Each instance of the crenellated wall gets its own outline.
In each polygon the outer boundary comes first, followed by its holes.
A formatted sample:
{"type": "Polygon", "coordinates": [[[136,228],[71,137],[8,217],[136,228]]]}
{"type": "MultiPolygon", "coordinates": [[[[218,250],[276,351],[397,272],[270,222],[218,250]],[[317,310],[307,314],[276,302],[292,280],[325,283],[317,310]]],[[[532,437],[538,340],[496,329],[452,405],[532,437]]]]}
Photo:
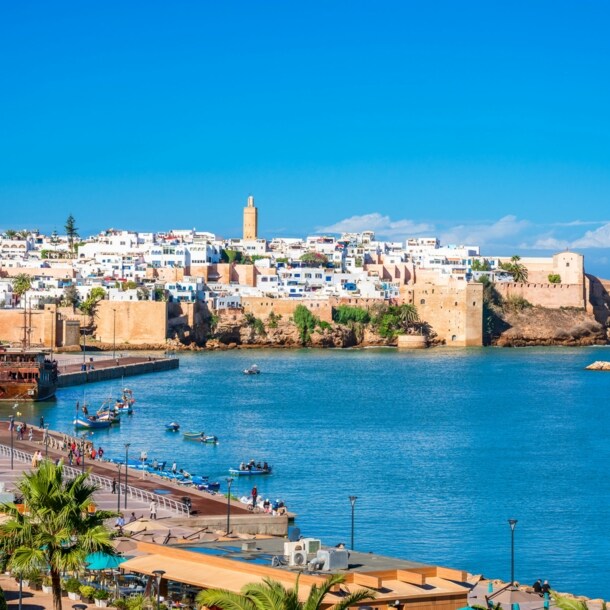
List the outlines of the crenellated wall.
{"type": "Polygon", "coordinates": [[[538,283],[509,283],[499,282],[494,285],[498,293],[505,299],[516,296],[524,298],[533,305],[550,308],[573,307],[585,309],[587,301],[584,284],[560,284],[538,283]]]}

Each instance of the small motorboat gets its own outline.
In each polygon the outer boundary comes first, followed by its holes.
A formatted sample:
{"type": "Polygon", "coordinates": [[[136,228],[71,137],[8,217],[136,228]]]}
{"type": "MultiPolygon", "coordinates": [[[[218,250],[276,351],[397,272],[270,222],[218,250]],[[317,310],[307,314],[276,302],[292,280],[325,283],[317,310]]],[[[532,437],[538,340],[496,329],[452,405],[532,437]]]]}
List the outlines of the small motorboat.
{"type": "Polygon", "coordinates": [[[192,440],[208,444],[218,444],[219,440],[217,436],[213,435],[206,435],[205,432],[184,432],[183,437],[187,440],[192,440]]]}
{"type": "Polygon", "coordinates": [[[220,482],[209,482],[209,476],[192,476],[191,480],[193,485],[195,485],[198,489],[202,491],[206,491],[212,493],[217,493],[220,488],[220,482]]]}
{"type": "Polygon", "coordinates": [[[73,422],[75,428],[94,429],[100,429],[109,428],[112,423],[108,420],[101,420],[94,416],[89,417],[83,416],[76,416],[73,422]]]}
{"type": "Polygon", "coordinates": [[[204,432],[198,432],[188,431],[190,432],[185,432],[183,433],[183,437],[188,440],[199,440],[206,435],[205,434],[204,432]]]}
{"type": "Polygon", "coordinates": [[[266,464],[266,462],[264,466],[260,467],[251,463],[247,464],[242,463],[239,468],[230,468],[229,473],[234,476],[249,476],[264,475],[268,475],[272,474],[272,467],[266,464]]]}
{"type": "Polygon", "coordinates": [[[255,375],[260,374],[260,370],[256,364],[253,364],[253,365],[244,370],[243,373],[247,375],[255,375]]]}
{"type": "Polygon", "coordinates": [[[175,422],[171,422],[171,423],[166,424],[165,429],[166,427],[166,431],[177,432],[179,431],[180,427],[180,425],[179,424],[175,422]]]}

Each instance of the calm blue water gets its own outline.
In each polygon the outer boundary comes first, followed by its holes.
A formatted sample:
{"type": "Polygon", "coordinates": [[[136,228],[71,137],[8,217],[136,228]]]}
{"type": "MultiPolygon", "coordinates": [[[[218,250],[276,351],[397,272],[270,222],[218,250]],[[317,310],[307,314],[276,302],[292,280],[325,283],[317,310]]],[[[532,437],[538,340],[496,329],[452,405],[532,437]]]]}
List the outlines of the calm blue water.
{"type": "MultiPolygon", "coordinates": [[[[610,423],[609,404],[610,373],[588,372],[582,368],[596,359],[610,359],[609,349],[488,349],[441,349],[400,353],[394,350],[310,350],[238,351],[181,355],[181,370],[128,379],[137,399],[137,412],[118,429],[94,435],[108,453],[118,455],[129,440],[131,456],[147,449],[150,457],[177,462],[191,471],[223,481],[229,467],[251,458],[269,461],[276,468],[273,477],[257,478],[260,495],[284,499],[297,516],[303,534],[321,537],[324,543],[349,542],[351,510],[348,495],[356,494],[356,548],[459,568],[509,580],[510,574],[510,533],[507,518],[516,518],[516,579],[530,584],[537,578],[548,579],[556,589],[610,599],[610,423]],[[202,429],[221,438],[220,446],[205,446],[164,431],[164,423],[176,419],[184,429],[202,429]],[[255,361],[264,374],[248,377],[240,372],[255,361]]],[[[34,423],[42,412],[53,428],[70,432],[75,400],[83,401],[84,387],[60,390],[56,402],[24,409],[34,423]]],[[[95,406],[120,389],[119,381],[87,386],[86,401],[95,406]]],[[[245,479],[234,483],[237,495],[248,494],[253,481],[245,479]]]]}

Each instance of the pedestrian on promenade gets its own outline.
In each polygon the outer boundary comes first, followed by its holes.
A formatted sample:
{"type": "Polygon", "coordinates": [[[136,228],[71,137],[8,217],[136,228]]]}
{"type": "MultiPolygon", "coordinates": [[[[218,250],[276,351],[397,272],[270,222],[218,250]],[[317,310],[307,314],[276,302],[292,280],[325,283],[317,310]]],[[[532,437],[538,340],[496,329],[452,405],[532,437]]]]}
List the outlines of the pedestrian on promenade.
{"type": "Polygon", "coordinates": [[[156,520],[157,518],[157,504],[156,499],[153,499],[150,504],[150,519],[152,519],[156,520]]]}
{"type": "Polygon", "coordinates": [[[44,429],[44,416],[41,416],[40,419],[40,428],[43,429],[44,429]]]}
{"type": "Polygon", "coordinates": [[[129,523],[131,523],[137,520],[137,518],[134,512],[132,512],[130,516],[129,523]]]}
{"type": "Polygon", "coordinates": [[[113,478],[112,483],[112,494],[116,494],[117,484],[117,482],[115,478],[113,478]]]}
{"type": "Polygon", "coordinates": [[[97,453],[98,455],[98,459],[101,460],[102,460],[104,452],[101,446],[100,446],[97,453]]]}
{"type": "Polygon", "coordinates": [[[253,508],[256,508],[257,504],[257,499],[258,493],[257,488],[255,485],[252,489],[251,493],[252,499],[252,504],[253,508]]]}
{"type": "Polygon", "coordinates": [[[31,443],[33,440],[33,428],[30,426],[28,434],[28,438],[31,443]]]}
{"type": "Polygon", "coordinates": [[[542,589],[542,594],[549,594],[550,596],[551,591],[551,587],[548,581],[549,580],[545,580],[542,586],[541,591],[542,589]]]}

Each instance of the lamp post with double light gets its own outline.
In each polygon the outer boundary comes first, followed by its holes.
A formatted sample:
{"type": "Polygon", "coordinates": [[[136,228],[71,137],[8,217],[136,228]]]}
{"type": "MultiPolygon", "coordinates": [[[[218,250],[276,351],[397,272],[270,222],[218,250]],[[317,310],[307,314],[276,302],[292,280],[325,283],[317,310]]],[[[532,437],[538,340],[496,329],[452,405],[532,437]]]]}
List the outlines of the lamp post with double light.
{"type": "Polygon", "coordinates": [[[349,498],[351,505],[351,549],[354,550],[354,528],[355,508],[355,503],[357,499],[357,496],[351,495],[350,494],[349,498]]]}
{"type": "Polygon", "coordinates": [[[515,519],[509,519],[508,522],[511,529],[511,587],[514,587],[515,580],[514,571],[514,537],[515,527],[518,521],[515,519]]]}
{"type": "Polygon", "coordinates": [[[166,571],[162,570],[155,570],[151,573],[155,576],[156,580],[157,596],[157,610],[159,610],[160,606],[160,586],[162,578],[166,571]]]}
{"type": "Polygon", "coordinates": [[[120,514],[121,510],[121,464],[117,463],[118,480],[117,489],[117,514],[120,514]]]}

